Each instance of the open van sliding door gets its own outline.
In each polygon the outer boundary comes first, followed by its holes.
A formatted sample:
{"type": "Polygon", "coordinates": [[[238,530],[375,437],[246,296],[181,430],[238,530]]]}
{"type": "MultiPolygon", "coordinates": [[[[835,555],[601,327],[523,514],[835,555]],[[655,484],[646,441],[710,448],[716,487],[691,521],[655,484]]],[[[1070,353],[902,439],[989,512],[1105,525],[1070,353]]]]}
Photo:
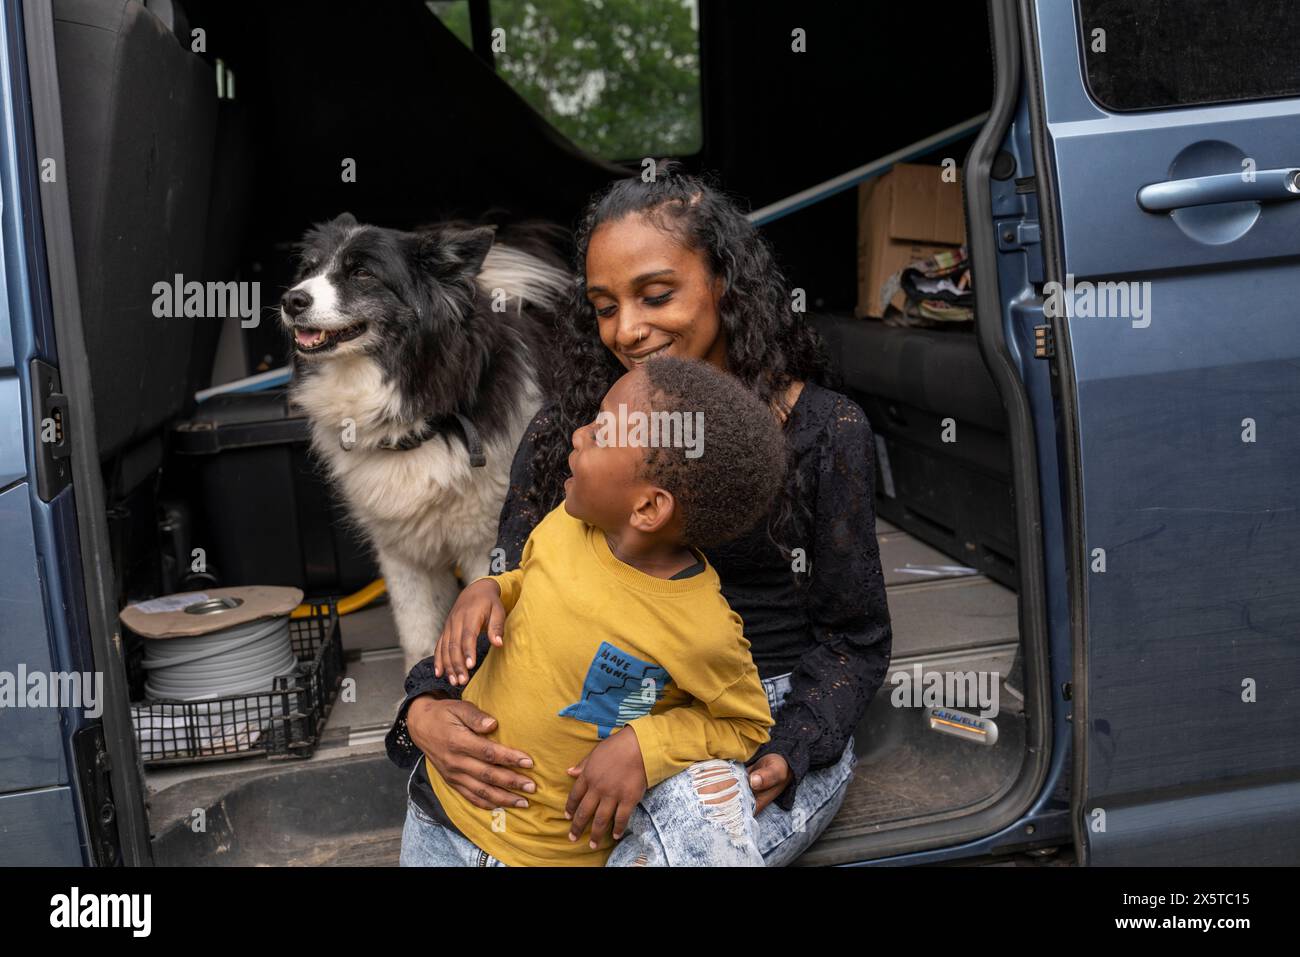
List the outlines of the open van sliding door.
{"type": "Polygon", "coordinates": [[[1300,171],[1300,25],[1285,2],[1189,5],[1169,0],[1022,0],[1022,25],[1044,239],[1046,308],[1051,319],[1072,483],[1074,814],[1080,860],[1098,864],[1279,864],[1300,861],[1300,653],[1300,171]]]}
{"type": "Polygon", "coordinates": [[[12,370],[0,335],[0,417],[18,412],[12,430],[7,419],[0,448],[0,488],[0,597],[12,598],[0,616],[0,671],[22,663],[28,672],[58,673],[66,688],[73,674],[80,679],[82,707],[41,708],[0,717],[6,776],[0,775],[0,793],[24,789],[0,800],[0,852],[6,863],[117,865],[146,865],[152,862],[141,770],[134,743],[114,586],[71,229],[51,5],[43,0],[4,4],[0,25],[0,167],[4,279],[9,313],[0,324],[12,327],[12,370]]]}

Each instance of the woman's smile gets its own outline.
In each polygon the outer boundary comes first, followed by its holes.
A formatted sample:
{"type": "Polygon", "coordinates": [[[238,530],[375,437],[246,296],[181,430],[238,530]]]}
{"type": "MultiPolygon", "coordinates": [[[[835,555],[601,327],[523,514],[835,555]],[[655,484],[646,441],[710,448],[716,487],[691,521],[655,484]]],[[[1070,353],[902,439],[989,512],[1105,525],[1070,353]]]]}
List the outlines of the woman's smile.
{"type": "Polygon", "coordinates": [[[635,352],[629,351],[623,351],[621,354],[626,360],[634,365],[638,365],[646,361],[653,356],[666,353],[674,343],[667,342],[650,349],[635,352]]]}

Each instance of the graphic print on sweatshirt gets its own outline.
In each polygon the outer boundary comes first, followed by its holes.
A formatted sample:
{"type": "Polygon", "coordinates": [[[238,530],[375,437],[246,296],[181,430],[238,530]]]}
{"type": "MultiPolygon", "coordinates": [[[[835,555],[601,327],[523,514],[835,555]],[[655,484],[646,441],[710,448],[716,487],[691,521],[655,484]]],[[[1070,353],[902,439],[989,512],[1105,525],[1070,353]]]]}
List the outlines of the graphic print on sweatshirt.
{"type": "Polygon", "coordinates": [[[602,642],[589,666],[579,700],[558,712],[559,716],[569,717],[596,725],[600,739],[607,738],[615,727],[620,727],[637,718],[647,715],[656,702],[663,697],[670,676],[662,667],[643,661],[607,642],[602,642]]]}

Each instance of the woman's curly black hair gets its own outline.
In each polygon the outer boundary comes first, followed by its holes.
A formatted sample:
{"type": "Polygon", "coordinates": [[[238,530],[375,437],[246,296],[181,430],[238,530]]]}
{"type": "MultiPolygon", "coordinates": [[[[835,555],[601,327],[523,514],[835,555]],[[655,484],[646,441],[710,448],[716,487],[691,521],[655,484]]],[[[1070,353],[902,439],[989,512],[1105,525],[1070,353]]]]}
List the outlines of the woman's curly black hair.
{"type": "MultiPolygon", "coordinates": [[[[532,465],[536,485],[527,493],[545,514],[562,501],[571,433],[594,419],[605,393],[626,370],[599,339],[595,310],[585,293],[586,255],[592,235],[599,226],[634,214],[642,215],[689,248],[704,252],[713,275],[725,282],[717,307],[726,342],[727,369],[768,406],[783,409],[783,398],[794,380],[825,383],[827,371],[818,336],[792,307],[788,287],[769,246],[735,200],[705,178],[688,173],[679,162],[659,160],[651,180],[639,175],[614,181],[591,199],[575,231],[575,283],[556,323],[555,362],[545,384],[554,401],[547,428],[538,436],[532,465]]],[[[788,516],[790,500],[801,498],[800,489],[786,489],[778,521],[788,516]]]]}

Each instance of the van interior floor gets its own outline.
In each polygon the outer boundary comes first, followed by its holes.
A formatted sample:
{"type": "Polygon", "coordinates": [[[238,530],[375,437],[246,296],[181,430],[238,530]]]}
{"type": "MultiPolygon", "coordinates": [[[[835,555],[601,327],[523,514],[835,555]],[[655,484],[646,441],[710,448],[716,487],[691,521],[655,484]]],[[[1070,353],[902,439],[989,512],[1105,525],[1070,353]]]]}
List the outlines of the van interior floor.
{"type": "MultiPolygon", "coordinates": [[[[893,656],[890,673],[855,735],[856,771],[838,815],[821,840],[798,863],[815,864],[834,861],[828,842],[973,812],[996,801],[1015,782],[1025,751],[1015,592],[961,565],[883,520],[877,528],[893,626],[893,656]],[[913,674],[917,664],[923,671],[992,673],[998,677],[997,743],[989,746],[930,730],[922,708],[893,706],[894,674],[913,674]]],[[[408,775],[388,762],[382,743],[401,695],[405,671],[388,607],[380,605],[344,617],[341,622],[348,677],[355,680],[355,700],[336,700],[315,754],[309,759],[272,762],[260,757],[146,769],[146,783],[157,864],[252,865],[395,865],[398,858],[408,775]]]]}

